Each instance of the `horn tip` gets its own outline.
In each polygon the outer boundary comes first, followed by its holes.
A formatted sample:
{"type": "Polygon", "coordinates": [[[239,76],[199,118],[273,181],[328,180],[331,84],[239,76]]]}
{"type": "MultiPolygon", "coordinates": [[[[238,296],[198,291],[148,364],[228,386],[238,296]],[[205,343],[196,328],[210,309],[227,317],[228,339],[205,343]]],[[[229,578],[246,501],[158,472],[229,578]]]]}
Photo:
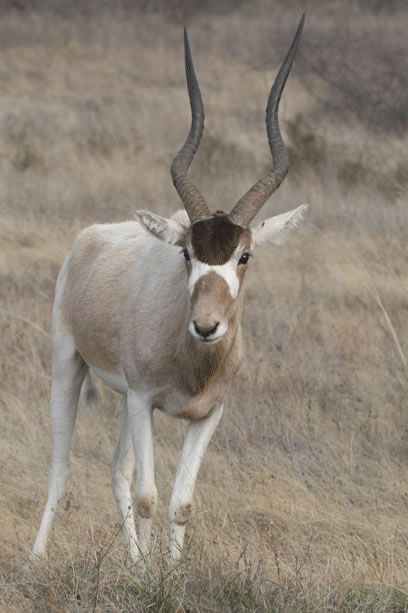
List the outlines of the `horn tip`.
{"type": "Polygon", "coordinates": [[[185,48],[189,48],[189,40],[187,28],[185,25],[183,29],[184,42],[185,48]]]}

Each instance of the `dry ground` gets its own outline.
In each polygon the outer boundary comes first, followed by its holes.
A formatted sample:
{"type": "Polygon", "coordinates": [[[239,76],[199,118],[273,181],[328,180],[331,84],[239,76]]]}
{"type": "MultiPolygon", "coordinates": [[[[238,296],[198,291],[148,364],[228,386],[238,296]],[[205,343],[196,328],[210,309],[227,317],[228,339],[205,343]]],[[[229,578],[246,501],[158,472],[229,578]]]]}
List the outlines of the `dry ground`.
{"type": "MultiPolygon", "coordinates": [[[[105,389],[100,409],[81,406],[73,448],[71,480],[51,538],[48,566],[31,573],[22,571],[45,503],[50,444],[48,397],[50,385],[50,315],[55,277],[77,231],[90,222],[127,219],[137,207],[168,214],[180,206],[169,176],[170,161],[185,135],[189,120],[182,65],[179,14],[133,10],[129,4],[34,2],[35,11],[20,2],[0,6],[0,330],[0,607],[7,611],[208,611],[221,610],[408,611],[408,386],[407,149],[401,125],[382,127],[380,109],[372,126],[370,112],[332,109],[333,87],[312,71],[316,44],[343,22],[345,4],[352,13],[351,40],[370,40],[370,32],[379,33],[404,51],[403,3],[389,3],[394,9],[371,11],[365,2],[311,2],[304,46],[284,98],[281,117],[292,156],[292,170],[286,183],[261,213],[266,216],[309,200],[312,206],[308,222],[286,246],[259,250],[248,271],[245,316],[247,361],[230,395],[224,419],[215,436],[200,475],[184,561],[174,572],[159,563],[165,549],[165,519],[184,424],[156,415],[156,457],[160,504],[155,530],[156,549],[152,566],[144,576],[132,569],[119,536],[107,462],[116,437],[121,400],[105,389]]],[[[228,208],[270,163],[262,118],[269,85],[299,15],[298,3],[231,3],[221,12],[209,1],[207,11],[196,11],[192,1],[190,34],[206,105],[207,132],[192,172],[215,208],[228,208]]]]}

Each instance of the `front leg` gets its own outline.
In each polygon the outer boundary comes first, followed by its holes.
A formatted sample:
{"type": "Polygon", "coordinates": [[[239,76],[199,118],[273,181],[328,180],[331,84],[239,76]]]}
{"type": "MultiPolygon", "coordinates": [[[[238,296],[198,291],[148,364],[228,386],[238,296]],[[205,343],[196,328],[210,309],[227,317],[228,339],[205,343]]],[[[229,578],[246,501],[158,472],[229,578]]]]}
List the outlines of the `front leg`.
{"type": "Polygon", "coordinates": [[[223,413],[223,405],[219,405],[210,415],[199,421],[189,423],[182,449],[178,469],[171,499],[169,511],[170,533],[170,552],[171,560],[175,561],[180,558],[183,546],[186,525],[190,517],[194,488],[200,466],[207,447],[223,413]]]}
{"type": "Polygon", "coordinates": [[[138,541],[141,557],[147,556],[149,550],[152,521],[157,504],[157,490],[155,482],[154,469],[152,413],[151,399],[149,395],[139,393],[129,390],[127,398],[128,424],[132,440],[136,467],[136,511],[138,518],[138,541]]]}

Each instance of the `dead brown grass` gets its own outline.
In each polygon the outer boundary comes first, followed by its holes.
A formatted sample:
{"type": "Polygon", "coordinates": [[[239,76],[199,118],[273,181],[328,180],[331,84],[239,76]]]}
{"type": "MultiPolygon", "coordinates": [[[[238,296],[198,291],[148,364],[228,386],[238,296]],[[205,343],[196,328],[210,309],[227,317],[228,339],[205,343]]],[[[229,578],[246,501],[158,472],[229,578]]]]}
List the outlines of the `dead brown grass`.
{"type": "MultiPolygon", "coordinates": [[[[50,315],[55,277],[77,231],[89,222],[126,219],[139,207],[167,214],[180,206],[169,176],[169,163],[184,137],[189,117],[182,70],[180,27],[159,13],[104,10],[81,14],[52,11],[5,9],[0,25],[2,94],[0,104],[0,325],[1,329],[0,450],[0,602],[5,611],[202,611],[225,610],[403,611],[408,609],[408,430],[406,414],[408,342],[408,287],[406,242],[407,148],[401,135],[371,134],[351,117],[336,123],[323,112],[318,98],[294,74],[282,107],[282,118],[294,161],[294,172],[262,214],[266,215],[308,201],[313,205],[309,222],[287,246],[257,252],[248,275],[245,321],[248,360],[231,393],[226,413],[201,470],[185,559],[175,572],[160,564],[165,544],[165,518],[184,424],[156,415],[156,461],[160,500],[154,560],[146,574],[136,573],[126,558],[118,529],[107,464],[118,426],[119,398],[104,390],[100,410],[81,407],[72,455],[72,474],[51,541],[48,566],[30,573],[22,571],[45,503],[50,443],[48,404],[50,381],[50,315]]],[[[263,123],[263,109],[275,66],[259,69],[247,60],[258,55],[257,30],[265,32],[264,16],[245,6],[237,11],[199,13],[190,30],[207,109],[207,133],[193,173],[215,208],[228,208],[269,162],[263,123]]],[[[282,16],[296,22],[297,8],[280,8],[282,16]]],[[[327,83],[318,83],[320,97],[325,98],[327,83]]]]}

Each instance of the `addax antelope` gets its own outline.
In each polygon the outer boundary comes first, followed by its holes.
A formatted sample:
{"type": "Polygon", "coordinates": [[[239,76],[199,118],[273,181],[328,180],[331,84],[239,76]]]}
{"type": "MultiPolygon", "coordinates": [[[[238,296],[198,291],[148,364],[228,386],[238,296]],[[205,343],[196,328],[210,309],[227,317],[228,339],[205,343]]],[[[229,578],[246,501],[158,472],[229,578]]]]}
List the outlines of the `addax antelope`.
{"type": "Polygon", "coordinates": [[[51,525],[66,484],[70,446],[81,387],[90,385],[92,374],[123,395],[123,414],[119,437],[111,463],[113,492],[120,513],[124,536],[133,560],[138,561],[148,555],[152,524],[158,497],[155,482],[152,425],[153,408],[188,421],[169,509],[171,559],[178,560],[182,549],[186,526],[191,514],[193,492],[201,461],[222,414],[224,398],[242,359],[242,335],[241,326],[243,283],[251,253],[258,244],[279,244],[301,220],[307,205],[273,217],[251,228],[250,223],[263,205],[284,180],[288,170],[288,153],[281,136],[278,120],[279,102],[299,44],[304,21],[303,17],[270,92],[266,114],[267,131],[273,162],[271,170],[242,197],[229,213],[211,212],[202,195],[188,176],[188,170],[201,140],[204,126],[204,109],[186,32],[184,36],[186,78],[192,114],[192,124],[186,141],[172,163],[171,176],[185,209],[167,219],[145,210],[136,212],[136,221],[91,226],[80,233],[59,274],[53,311],[53,341],[51,407],[53,450],[47,503],[33,549],[34,557],[44,557],[51,525]],[[131,488],[136,468],[136,531],[131,488]]]}

